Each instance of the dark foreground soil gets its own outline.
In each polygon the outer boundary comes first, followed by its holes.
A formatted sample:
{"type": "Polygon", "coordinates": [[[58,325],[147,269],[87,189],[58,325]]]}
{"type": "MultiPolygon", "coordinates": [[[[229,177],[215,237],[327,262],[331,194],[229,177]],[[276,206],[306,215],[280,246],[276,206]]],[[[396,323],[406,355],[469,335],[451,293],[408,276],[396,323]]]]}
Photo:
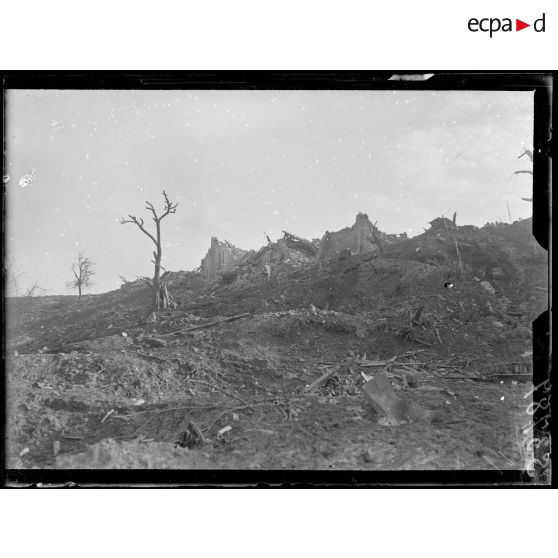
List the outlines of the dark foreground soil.
{"type": "Polygon", "coordinates": [[[357,317],[332,311],[300,310],[257,315],[166,339],[166,346],[153,348],[136,338],[137,330],[81,342],[69,352],[19,354],[8,359],[8,467],[161,468],[460,469],[519,469],[526,464],[524,426],[528,425],[530,397],[530,334],[508,325],[495,335],[488,320],[482,322],[490,336],[483,348],[481,335],[467,344],[458,329],[437,331],[448,349],[421,333],[432,347],[392,332],[366,313],[357,317]],[[361,372],[371,375],[385,370],[398,396],[435,411],[434,421],[385,426],[360,392],[365,381],[361,372]],[[190,449],[175,446],[175,442],[190,420],[199,426],[207,442],[203,446],[190,449]],[[305,393],[304,388],[335,363],[346,363],[314,394],[305,393]],[[499,352],[496,335],[513,339],[513,350],[499,352]],[[396,360],[379,367],[361,367],[359,361],[386,361],[396,356],[396,360]],[[218,442],[216,432],[228,424],[233,428],[218,442]],[[416,379],[412,387],[404,380],[406,372],[416,379]]]}

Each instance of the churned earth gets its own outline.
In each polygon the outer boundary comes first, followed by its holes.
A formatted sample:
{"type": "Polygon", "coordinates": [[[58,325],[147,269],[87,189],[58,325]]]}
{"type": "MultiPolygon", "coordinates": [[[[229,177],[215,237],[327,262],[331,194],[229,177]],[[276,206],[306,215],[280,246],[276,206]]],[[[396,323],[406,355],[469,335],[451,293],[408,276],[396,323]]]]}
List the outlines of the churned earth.
{"type": "Polygon", "coordinates": [[[180,273],[169,286],[180,308],[149,314],[149,290],[139,282],[109,293],[86,296],[80,304],[74,297],[11,298],[7,303],[7,443],[7,468],[86,468],[432,470],[526,469],[533,455],[529,452],[532,391],[532,322],[547,305],[545,261],[539,253],[527,272],[517,275],[512,267],[487,290],[474,270],[458,273],[446,262],[412,256],[416,246],[409,244],[381,257],[354,256],[317,265],[304,264],[268,282],[262,279],[241,285],[205,284],[196,273],[180,273]],[[424,420],[390,421],[363,394],[364,384],[384,373],[397,397],[428,411],[424,420]],[[329,371],[322,383],[312,383],[329,371]]]}

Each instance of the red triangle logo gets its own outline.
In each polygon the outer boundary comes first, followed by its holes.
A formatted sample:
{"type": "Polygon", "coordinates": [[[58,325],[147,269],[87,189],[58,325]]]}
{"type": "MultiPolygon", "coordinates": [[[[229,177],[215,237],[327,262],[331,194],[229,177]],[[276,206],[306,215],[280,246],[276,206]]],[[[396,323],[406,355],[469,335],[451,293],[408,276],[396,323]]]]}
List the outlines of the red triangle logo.
{"type": "Polygon", "coordinates": [[[523,22],[522,20],[516,19],[516,31],[519,31],[528,27],[530,27],[530,24],[523,22]]]}

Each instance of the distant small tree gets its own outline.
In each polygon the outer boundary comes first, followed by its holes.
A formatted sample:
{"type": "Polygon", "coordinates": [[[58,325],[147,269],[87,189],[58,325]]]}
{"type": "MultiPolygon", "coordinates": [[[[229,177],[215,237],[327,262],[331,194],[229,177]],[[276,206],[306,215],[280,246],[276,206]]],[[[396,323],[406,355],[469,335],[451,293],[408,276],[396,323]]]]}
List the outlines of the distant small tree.
{"type": "Polygon", "coordinates": [[[81,302],[82,290],[92,285],[93,283],[92,279],[95,274],[94,266],[94,262],[85,256],[80,252],[77,257],[77,261],[72,264],[71,269],[74,275],[73,279],[67,283],[67,287],[78,290],[78,298],[81,302]]]}
{"type": "Polygon", "coordinates": [[[26,297],[34,297],[43,296],[47,293],[46,289],[40,286],[38,281],[34,281],[36,282],[30,287],[26,290],[23,296],[26,297]]]}
{"type": "Polygon", "coordinates": [[[150,202],[146,201],[146,207],[152,214],[152,218],[155,223],[156,228],[155,237],[145,228],[143,219],[130,214],[128,219],[121,218],[120,224],[133,223],[153,242],[156,248],[153,252],[154,275],[152,281],[148,283],[152,291],[153,310],[157,311],[162,308],[175,307],[176,303],[169,294],[165,282],[161,280],[161,266],[162,255],[161,232],[161,222],[168,214],[175,213],[179,202],[172,204],[163,189],[164,205],[163,211],[159,216],[154,207],[150,202]]]}
{"type": "Polygon", "coordinates": [[[21,290],[21,286],[22,280],[25,275],[24,271],[21,271],[13,257],[10,257],[7,261],[4,267],[4,271],[6,279],[6,284],[10,292],[17,298],[20,294],[21,290]]]}

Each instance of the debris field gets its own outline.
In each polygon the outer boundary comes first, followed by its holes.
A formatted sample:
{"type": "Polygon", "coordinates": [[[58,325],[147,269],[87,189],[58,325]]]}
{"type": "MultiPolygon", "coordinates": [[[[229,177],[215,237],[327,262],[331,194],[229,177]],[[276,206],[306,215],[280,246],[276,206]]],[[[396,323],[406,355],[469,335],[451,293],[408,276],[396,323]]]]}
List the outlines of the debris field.
{"type": "Polygon", "coordinates": [[[524,469],[529,460],[529,426],[532,383],[532,321],[547,308],[547,254],[531,236],[531,220],[475,227],[457,227],[455,220],[435,219],[424,234],[412,238],[382,233],[361,213],[352,227],[309,241],[290,233],[257,251],[245,251],[215,238],[198,271],[166,273],[166,282],[179,308],[151,313],[149,289],[140,281],[125,284],[118,290],[98,295],[32,297],[8,299],[6,328],[7,468],[102,468],[388,470],[524,469]]]}

